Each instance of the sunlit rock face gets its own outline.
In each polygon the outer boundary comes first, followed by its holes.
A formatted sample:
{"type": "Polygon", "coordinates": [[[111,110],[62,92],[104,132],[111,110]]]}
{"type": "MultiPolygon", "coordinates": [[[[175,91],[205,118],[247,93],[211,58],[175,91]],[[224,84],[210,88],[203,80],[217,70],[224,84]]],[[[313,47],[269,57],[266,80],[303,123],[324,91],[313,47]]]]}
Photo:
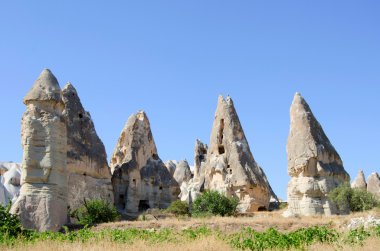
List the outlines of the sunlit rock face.
{"type": "Polygon", "coordinates": [[[120,212],[132,215],[136,214],[149,208],[165,208],[169,206],[171,202],[177,199],[180,192],[179,186],[168,169],[159,157],[157,151],[151,130],[149,120],[145,113],[142,111],[130,116],[126,124],[121,133],[111,159],[110,165],[112,172],[112,182],[114,190],[115,203],[120,212]]]}
{"type": "Polygon", "coordinates": [[[221,95],[219,98],[212,130],[210,140],[205,167],[205,189],[218,191],[226,195],[238,198],[240,202],[238,208],[240,212],[245,213],[261,210],[266,210],[269,208],[270,194],[270,188],[262,169],[256,163],[251,152],[232,100],[229,96],[225,100],[221,95]]]}
{"type": "Polygon", "coordinates": [[[380,177],[378,173],[376,172],[374,172],[368,177],[367,182],[367,191],[371,193],[377,197],[379,200],[380,198],[380,177]]]}
{"type": "Polygon", "coordinates": [[[107,162],[107,158],[105,148],[102,142],[96,132],[94,124],[89,113],[84,108],[75,87],[69,82],[62,90],[62,98],[64,105],[64,110],[63,115],[66,119],[67,131],[67,158],[68,180],[68,202],[70,210],[74,210],[84,203],[84,200],[99,199],[113,203],[113,193],[111,181],[111,173],[107,162]]]}
{"type": "Polygon", "coordinates": [[[61,97],[61,90],[57,80],[50,70],[44,69],[29,92],[25,97],[23,101],[27,108],[22,118],[21,129],[21,133],[23,152],[21,179],[21,188],[19,197],[12,207],[11,212],[17,214],[20,218],[21,222],[24,227],[43,231],[49,230],[56,231],[67,222],[67,168],[66,159],[67,139],[65,118],[62,114],[64,106],[61,97]]]}
{"type": "Polygon", "coordinates": [[[191,206],[192,202],[204,191],[205,171],[205,165],[208,146],[197,139],[195,144],[194,155],[194,172],[192,176],[189,180],[187,179],[183,180],[180,184],[180,188],[181,192],[180,196],[180,200],[188,202],[191,206]]]}
{"type": "Polygon", "coordinates": [[[359,170],[358,174],[354,181],[351,183],[351,187],[354,188],[360,189],[363,190],[367,190],[367,184],[365,178],[365,176],[363,170],[359,170]]]}
{"type": "Polygon", "coordinates": [[[348,174],[345,170],[341,159],[339,155],[328,139],[321,126],[314,116],[309,106],[300,94],[296,92],[290,111],[290,131],[287,145],[288,173],[291,177],[287,190],[289,207],[286,215],[314,215],[319,214],[326,215],[347,213],[346,210],[339,212],[334,204],[328,200],[327,195],[331,190],[350,179],[348,174]]]}
{"type": "Polygon", "coordinates": [[[2,170],[1,174],[0,175],[0,204],[4,205],[8,205],[9,201],[10,202],[14,203],[19,195],[21,183],[21,164],[12,162],[0,162],[0,170],[2,170]]]}

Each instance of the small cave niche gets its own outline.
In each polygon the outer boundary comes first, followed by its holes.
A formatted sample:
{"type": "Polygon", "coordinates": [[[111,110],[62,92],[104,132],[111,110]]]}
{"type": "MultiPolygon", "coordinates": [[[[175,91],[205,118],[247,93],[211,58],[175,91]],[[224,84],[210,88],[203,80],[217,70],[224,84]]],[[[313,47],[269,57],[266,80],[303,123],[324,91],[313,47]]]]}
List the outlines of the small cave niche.
{"type": "Polygon", "coordinates": [[[136,186],[136,179],[132,179],[133,185],[136,186]]]}
{"type": "Polygon", "coordinates": [[[152,156],[152,157],[154,160],[158,160],[159,158],[158,154],[157,153],[153,153],[152,156]]]}
{"type": "Polygon", "coordinates": [[[83,118],[83,114],[81,113],[79,113],[78,116],[81,120],[83,118]]]}
{"type": "Polygon", "coordinates": [[[147,200],[141,200],[139,201],[139,205],[138,207],[139,211],[145,211],[150,208],[149,203],[149,201],[147,200]]]}
{"type": "Polygon", "coordinates": [[[161,186],[159,186],[159,190],[163,190],[163,187],[161,186]]]}
{"type": "Polygon", "coordinates": [[[223,142],[224,132],[224,119],[221,119],[220,122],[218,134],[218,144],[220,144],[220,146],[223,142]]]}
{"type": "Polygon", "coordinates": [[[218,153],[220,154],[224,154],[225,152],[225,150],[224,145],[219,145],[218,148],[218,153]]]}
{"type": "Polygon", "coordinates": [[[259,212],[266,211],[267,211],[266,207],[262,206],[261,205],[258,209],[259,212]]]}

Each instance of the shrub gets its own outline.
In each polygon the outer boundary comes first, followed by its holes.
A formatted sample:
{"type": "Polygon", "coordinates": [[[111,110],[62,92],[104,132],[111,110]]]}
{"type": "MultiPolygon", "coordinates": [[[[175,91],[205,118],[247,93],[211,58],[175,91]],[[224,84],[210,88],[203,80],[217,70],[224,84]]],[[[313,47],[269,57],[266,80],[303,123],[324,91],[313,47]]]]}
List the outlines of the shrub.
{"type": "Polygon", "coordinates": [[[369,210],[377,206],[379,203],[375,197],[370,193],[364,190],[358,189],[356,188],[352,189],[349,183],[344,183],[331,191],[328,195],[329,199],[334,202],[339,210],[344,210],[349,208],[352,212],[362,211],[369,210]]]}
{"type": "Polygon", "coordinates": [[[17,237],[22,231],[21,223],[20,222],[19,218],[15,215],[13,215],[9,212],[11,207],[11,203],[9,203],[6,207],[0,204],[0,235],[5,235],[9,237],[17,237]]]}
{"type": "Polygon", "coordinates": [[[114,206],[107,202],[99,199],[96,199],[88,201],[84,200],[84,204],[73,212],[72,216],[76,218],[81,224],[86,225],[115,221],[119,216],[117,210],[114,206]]]}
{"type": "Polygon", "coordinates": [[[177,216],[182,216],[189,215],[189,205],[185,202],[178,200],[173,202],[172,202],[170,206],[166,209],[166,212],[171,213],[177,216]]]}
{"type": "Polygon", "coordinates": [[[193,206],[193,210],[192,212],[194,216],[210,215],[208,214],[214,215],[229,216],[234,214],[236,210],[239,201],[235,198],[229,198],[223,195],[216,191],[207,191],[201,195],[194,201],[193,206]]]}

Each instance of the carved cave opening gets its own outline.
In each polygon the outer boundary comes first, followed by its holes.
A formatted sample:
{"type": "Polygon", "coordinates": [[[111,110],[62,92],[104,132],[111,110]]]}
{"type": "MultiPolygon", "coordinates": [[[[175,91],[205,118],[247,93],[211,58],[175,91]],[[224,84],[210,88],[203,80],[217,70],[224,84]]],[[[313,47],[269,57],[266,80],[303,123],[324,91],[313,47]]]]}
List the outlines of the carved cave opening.
{"type": "Polygon", "coordinates": [[[150,208],[149,203],[149,201],[147,200],[140,200],[139,203],[138,210],[141,211],[145,211],[150,208]]]}
{"type": "Polygon", "coordinates": [[[219,154],[223,154],[225,153],[225,149],[223,144],[224,130],[224,119],[221,119],[220,122],[218,134],[218,150],[219,154]]]}

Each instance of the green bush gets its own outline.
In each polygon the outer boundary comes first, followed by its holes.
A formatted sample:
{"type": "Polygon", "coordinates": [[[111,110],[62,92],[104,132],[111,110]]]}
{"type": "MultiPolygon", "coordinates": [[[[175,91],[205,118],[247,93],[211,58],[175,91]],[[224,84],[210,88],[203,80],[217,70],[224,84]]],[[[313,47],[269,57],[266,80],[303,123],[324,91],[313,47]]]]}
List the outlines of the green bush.
{"type": "Polygon", "coordinates": [[[170,206],[166,209],[166,212],[171,213],[177,216],[182,216],[189,215],[189,205],[185,202],[178,200],[173,202],[172,202],[170,206]]]}
{"type": "Polygon", "coordinates": [[[11,203],[9,203],[6,207],[0,204],[0,235],[5,236],[12,237],[10,238],[17,237],[22,231],[22,229],[20,221],[18,217],[14,215],[13,215],[9,212],[11,207],[11,203]]]}
{"type": "Polygon", "coordinates": [[[364,190],[358,189],[356,188],[352,189],[349,183],[344,183],[331,191],[328,195],[329,199],[336,204],[338,209],[341,210],[350,209],[350,211],[355,212],[369,210],[377,206],[379,203],[375,197],[370,193],[364,190]]]}
{"type": "Polygon", "coordinates": [[[99,199],[95,199],[88,201],[84,200],[84,204],[72,213],[72,217],[74,217],[78,220],[80,224],[87,225],[109,222],[115,221],[119,216],[117,210],[114,206],[107,202],[99,199]]]}
{"type": "Polygon", "coordinates": [[[229,216],[234,214],[236,210],[239,201],[235,198],[229,198],[223,195],[216,191],[207,191],[201,195],[194,201],[193,205],[193,209],[192,213],[194,216],[211,215],[229,216]]]}

